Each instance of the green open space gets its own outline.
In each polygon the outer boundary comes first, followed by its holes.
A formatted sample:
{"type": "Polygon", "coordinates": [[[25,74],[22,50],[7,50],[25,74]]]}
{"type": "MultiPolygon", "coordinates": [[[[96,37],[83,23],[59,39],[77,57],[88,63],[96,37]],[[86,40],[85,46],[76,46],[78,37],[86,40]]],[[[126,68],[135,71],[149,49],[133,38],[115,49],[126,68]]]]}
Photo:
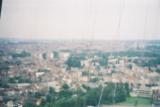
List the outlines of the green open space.
{"type": "Polygon", "coordinates": [[[118,104],[123,105],[136,105],[134,106],[139,105],[151,105],[151,99],[150,98],[146,98],[134,97],[129,97],[126,99],[127,100],[121,103],[118,104]]]}

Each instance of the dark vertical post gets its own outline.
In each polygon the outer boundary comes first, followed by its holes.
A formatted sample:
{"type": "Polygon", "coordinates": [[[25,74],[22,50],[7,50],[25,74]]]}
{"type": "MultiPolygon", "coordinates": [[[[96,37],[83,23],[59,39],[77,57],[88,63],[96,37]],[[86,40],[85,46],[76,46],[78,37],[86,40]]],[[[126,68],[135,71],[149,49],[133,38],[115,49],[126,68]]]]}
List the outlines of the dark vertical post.
{"type": "Polygon", "coordinates": [[[1,17],[2,5],[2,0],[0,0],[0,17],[1,17]]]}

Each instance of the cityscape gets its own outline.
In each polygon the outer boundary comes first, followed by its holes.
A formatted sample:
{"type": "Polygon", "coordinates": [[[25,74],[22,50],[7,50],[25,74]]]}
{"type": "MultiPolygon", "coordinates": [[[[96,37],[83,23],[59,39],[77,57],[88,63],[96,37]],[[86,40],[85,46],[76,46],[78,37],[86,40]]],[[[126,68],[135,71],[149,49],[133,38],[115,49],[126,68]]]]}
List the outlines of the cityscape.
{"type": "Polygon", "coordinates": [[[160,0],[0,0],[0,107],[160,107],[160,0]]]}
{"type": "Polygon", "coordinates": [[[47,40],[42,41],[36,40],[31,40],[1,39],[0,42],[0,107],[114,107],[160,107],[160,41],[154,40],[143,41],[139,40],[120,41],[116,40],[111,41],[107,40],[47,40]]]}

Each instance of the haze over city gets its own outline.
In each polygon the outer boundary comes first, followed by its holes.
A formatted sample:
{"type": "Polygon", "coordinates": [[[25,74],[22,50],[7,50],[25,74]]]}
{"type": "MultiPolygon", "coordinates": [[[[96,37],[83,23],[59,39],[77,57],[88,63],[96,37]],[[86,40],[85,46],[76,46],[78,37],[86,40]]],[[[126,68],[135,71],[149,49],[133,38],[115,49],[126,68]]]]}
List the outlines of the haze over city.
{"type": "Polygon", "coordinates": [[[131,39],[160,39],[160,0],[44,0],[4,0],[2,6],[2,13],[0,23],[0,38],[8,38],[31,39],[104,39],[108,40],[122,39],[126,40],[131,39]]]}
{"type": "Polygon", "coordinates": [[[160,0],[0,0],[0,107],[160,107],[160,0]]]}

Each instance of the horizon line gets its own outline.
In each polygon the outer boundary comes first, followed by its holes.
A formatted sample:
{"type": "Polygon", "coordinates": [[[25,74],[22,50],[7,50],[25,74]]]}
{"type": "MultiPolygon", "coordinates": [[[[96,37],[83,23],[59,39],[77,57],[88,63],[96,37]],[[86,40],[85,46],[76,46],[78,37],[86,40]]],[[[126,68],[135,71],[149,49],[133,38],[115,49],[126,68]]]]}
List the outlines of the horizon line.
{"type": "Polygon", "coordinates": [[[62,41],[60,40],[65,41],[71,41],[76,40],[80,41],[84,40],[91,41],[160,41],[160,38],[156,39],[158,38],[154,39],[156,38],[152,39],[154,38],[150,39],[152,38],[148,39],[141,39],[143,38],[135,39],[117,39],[113,38],[115,39],[110,39],[96,38],[24,38],[10,37],[0,37],[0,40],[13,40],[28,41],[55,41],[53,40],[58,41],[62,41]]]}

